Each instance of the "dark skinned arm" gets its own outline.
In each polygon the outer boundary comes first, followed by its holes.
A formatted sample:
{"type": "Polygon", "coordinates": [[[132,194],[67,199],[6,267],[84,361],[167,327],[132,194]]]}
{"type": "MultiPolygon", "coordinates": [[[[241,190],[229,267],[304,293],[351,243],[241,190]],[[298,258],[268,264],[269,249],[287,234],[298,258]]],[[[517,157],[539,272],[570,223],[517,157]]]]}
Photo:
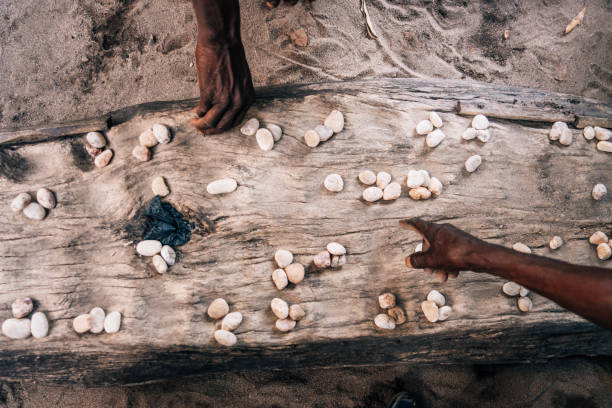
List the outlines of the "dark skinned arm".
{"type": "Polygon", "coordinates": [[[406,266],[413,268],[435,270],[441,280],[451,277],[456,277],[461,270],[489,273],[518,283],[552,300],[569,310],[607,329],[612,330],[612,269],[576,265],[535,255],[521,253],[498,245],[487,243],[448,224],[435,224],[417,218],[400,221],[402,225],[416,231],[424,237],[423,250],[406,257],[406,266]]]}
{"type": "Polygon", "coordinates": [[[200,99],[198,107],[194,110],[199,117],[191,120],[191,124],[201,133],[206,135],[222,132],[238,124],[242,119],[255,97],[251,75],[242,44],[240,30],[240,17],[238,0],[192,0],[198,28],[197,46],[195,51],[200,99]]]}

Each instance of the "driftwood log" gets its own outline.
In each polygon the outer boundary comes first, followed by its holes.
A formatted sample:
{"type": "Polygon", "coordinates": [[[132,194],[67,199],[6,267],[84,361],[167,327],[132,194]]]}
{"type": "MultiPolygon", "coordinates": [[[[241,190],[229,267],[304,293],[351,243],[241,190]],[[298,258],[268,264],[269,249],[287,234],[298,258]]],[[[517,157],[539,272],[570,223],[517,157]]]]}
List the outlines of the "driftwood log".
{"type": "Polygon", "coordinates": [[[520,240],[542,255],[588,265],[611,265],[598,260],[587,238],[596,230],[612,231],[612,199],[595,202],[589,194],[597,181],[612,186],[612,156],[599,151],[574,128],[575,142],[567,148],[546,139],[551,120],[564,119],[586,123],[609,123],[611,106],[574,96],[488,85],[456,82],[388,79],[261,89],[249,116],[281,125],[285,134],[270,153],[259,150],[254,138],[245,138],[235,129],[220,135],[202,138],[188,125],[190,101],[145,104],[58,129],[50,128],[1,132],[0,163],[1,242],[0,261],[0,321],[10,317],[10,305],[16,297],[30,296],[50,320],[50,335],[43,339],[12,340],[0,336],[0,379],[61,383],[124,384],[191,375],[213,370],[383,364],[397,361],[422,363],[511,362],[575,355],[612,355],[612,335],[536,294],[531,294],[535,308],[528,315],[517,311],[516,300],[501,294],[502,279],[466,271],[458,279],[442,285],[421,271],[407,269],[403,262],[419,241],[417,234],[398,229],[398,220],[415,216],[453,224],[487,240],[509,246],[520,240]],[[133,246],[139,239],[142,208],[152,198],[151,179],[159,174],[165,177],[172,192],[167,199],[196,225],[190,242],[178,249],[179,261],[165,276],[154,273],[150,259],[137,256],[133,246]],[[423,202],[413,202],[405,191],[396,202],[365,204],[357,175],[364,169],[389,172],[401,182],[410,169],[427,169],[445,184],[441,197],[423,202]],[[270,279],[275,249],[289,248],[305,266],[331,240],[346,245],[348,264],[339,270],[309,271],[303,283],[278,292],[270,279]],[[238,343],[233,349],[217,345],[211,335],[218,324],[206,316],[207,305],[218,296],[228,300],[231,310],[243,312],[245,322],[237,329],[238,343]],[[118,334],[78,335],[71,328],[72,319],[96,306],[123,313],[122,328],[118,334]],[[34,193],[42,186],[55,191],[59,205],[38,223],[10,211],[10,201],[21,191],[34,193]],[[391,290],[408,313],[408,321],[391,332],[380,332],[373,326],[378,294],[391,290]],[[172,144],[154,147],[152,160],[141,164],[130,155],[140,133],[157,121],[169,125],[174,132],[172,144]],[[84,135],[72,133],[108,126],[106,134],[115,156],[108,168],[96,169],[84,149],[84,135]],[[305,146],[303,132],[322,122],[333,107],[345,112],[346,129],[315,149],[305,146]],[[269,303],[274,296],[303,305],[307,315],[291,333],[276,332],[269,303]],[[444,293],[455,312],[443,323],[427,323],[418,305],[434,287],[444,293]],[[447,138],[435,149],[426,148],[423,137],[413,135],[415,125],[432,110],[441,113],[447,138]],[[460,140],[472,117],[460,115],[462,108],[491,114],[492,139],[488,144],[460,140]],[[210,197],[204,188],[209,181],[232,176],[240,185],[233,194],[210,197]],[[330,172],[342,174],[345,189],[337,195],[326,191],[321,183],[330,172]],[[484,159],[478,171],[469,175],[462,166],[466,158],[478,152],[484,159]],[[566,244],[554,253],[546,246],[553,235],[561,235],[566,244]]]}

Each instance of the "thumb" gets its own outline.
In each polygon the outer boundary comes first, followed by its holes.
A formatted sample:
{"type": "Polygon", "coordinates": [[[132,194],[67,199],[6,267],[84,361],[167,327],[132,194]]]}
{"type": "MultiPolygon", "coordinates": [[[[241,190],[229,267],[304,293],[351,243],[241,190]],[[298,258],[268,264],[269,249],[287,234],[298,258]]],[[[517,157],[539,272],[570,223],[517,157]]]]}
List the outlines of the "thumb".
{"type": "Polygon", "coordinates": [[[406,266],[410,268],[422,269],[433,266],[430,260],[431,255],[430,252],[417,252],[405,258],[406,266]]]}

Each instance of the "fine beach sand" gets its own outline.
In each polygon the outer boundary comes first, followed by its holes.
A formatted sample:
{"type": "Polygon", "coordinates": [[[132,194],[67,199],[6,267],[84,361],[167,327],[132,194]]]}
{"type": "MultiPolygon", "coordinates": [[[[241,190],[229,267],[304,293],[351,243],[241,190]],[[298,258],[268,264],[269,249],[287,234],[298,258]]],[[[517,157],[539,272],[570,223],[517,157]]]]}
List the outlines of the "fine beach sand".
{"type": "MultiPolygon", "coordinates": [[[[583,24],[566,37],[561,35],[566,24],[582,8],[582,1],[558,0],[444,0],[376,0],[367,2],[378,40],[367,38],[357,0],[317,0],[311,5],[285,6],[269,11],[257,1],[241,1],[243,39],[256,86],[261,85],[381,77],[433,77],[480,81],[572,93],[608,101],[612,100],[612,7],[607,0],[590,0],[583,24]],[[287,34],[299,27],[308,32],[308,46],[296,47],[287,34]],[[504,29],[510,30],[508,40],[503,39],[504,29]]],[[[53,1],[3,0],[0,6],[0,127],[17,127],[89,117],[134,104],[158,100],[175,100],[198,96],[193,54],[196,28],[189,0],[57,0],[53,1]]],[[[425,407],[612,407],[612,359],[577,357],[536,364],[459,366],[397,366],[379,367],[208,374],[203,377],[130,387],[106,387],[91,389],[82,387],[0,383],[0,406],[25,407],[383,407],[394,393],[407,390],[418,396],[425,407]]]]}

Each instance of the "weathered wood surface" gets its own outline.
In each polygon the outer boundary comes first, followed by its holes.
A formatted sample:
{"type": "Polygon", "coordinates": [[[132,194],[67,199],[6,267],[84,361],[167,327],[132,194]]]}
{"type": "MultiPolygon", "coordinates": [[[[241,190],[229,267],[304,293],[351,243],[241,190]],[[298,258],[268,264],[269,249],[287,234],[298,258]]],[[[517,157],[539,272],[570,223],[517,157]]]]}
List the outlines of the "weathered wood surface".
{"type": "MultiPolygon", "coordinates": [[[[612,231],[612,199],[595,202],[589,195],[596,181],[612,186],[612,156],[598,151],[575,130],[575,142],[567,148],[547,141],[548,125],[492,119],[492,140],[486,144],[462,141],[460,135],[472,119],[455,114],[457,98],[496,99],[495,86],[406,80],[266,88],[248,115],[283,126],[284,136],[271,152],[261,152],[253,138],[243,138],[236,129],[213,137],[201,137],[188,125],[187,101],[123,110],[107,135],[116,156],[106,169],[96,169],[83,150],[83,136],[0,149],[1,250],[0,255],[0,320],[10,317],[10,304],[18,296],[31,296],[51,320],[50,335],[44,339],[11,340],[0,336],[0,380],[32,379],[45,382],[130,383],[229,369],[380,364],[398,361],[434,363],[523,361],[570,355],[612,355],[612,335],[534,293],[534,311],[524,315],[517,310],[515,300],[500,294],[502,279],[469,272],[446,284],[438,284],[428,274],[405,268],[402,261],[418,242],[416,234],[397,229],[399,219],[414,216],[450,222],[489,241],[509,245],[520,240],[542,255],[590,265],[611,265],[598,260],[586,238],[597,229],[612,231]],[[173,192],[167,199],[198,225],[189,243],[179,248],[180,260],[167,275],[156,275],[148,258],[138,258],[131,242],[139,239],[133,220],[141,206],[152,198],[151,179],[163,174],[173,192]],[[425,168],[444,182],[445,190],[438,199],[413,202],[406,193],[394,203],[364,204],[357,176],[362,169],[385,170],[401,181],[410,168],[425,168]],[[279,293],[270,281],[275,248],[288,248],[304,265],[331,240],[343,243],[348,249],[348,264],[340,270],[309,273],[303,283],[279,293]],[[230,350],[216,344],[211,336],[217,324],[205,315],[208,303],[221,296],[246,317],[237,331],[239,344],[230,350]],[[42,185],[56,192],[59,204],[43,222],[30,221],[8,209],[11,199],[22,190],[33,193],[42,185]],[[71,319],[95,306],[124,313],[121,331],[113,335],[77,335],[71,328],[71,319]],[[373,325],[378,293],[392,290],[409,313],[409,321],[392,332],[378,332],[373,325]],[[155,147],[152,161],[139,164],[130,154],[140,132],[157,121],[170,125],[175,133],[172,144],[155,147]],[[302,133],[322,122],[332,107],[345,112],[346,130],[312,150],[303,143],[302,133]],[[308,314],[291,333],[281,334],[273,329],[274,319],[268,303],[275,296],[303,305],[308,314]],[[442,291],[455,311],[447,322],[431,324],[424,319],[418,305],[434,287],[442,291]],[[433,109],[441,113],[447,138],[435,149],[426,148],[423,137],[413,136],[413,127],[433,109]],[[208,181],[231,176],[240,182],[237,191],[219,198],[205,192],[208,181]],[[345,190],[335,195],[321,187],[325,175],[336,172],[344,176],[345,190]],[[476,152],[484,157],[482,167],[471,175],[462,170],[465,159],[476,152]],[[546,247],[551,236],[559,234],[567,243],[555,253],[546,247]]],[[[533,91],[517,90],[513,96],[519,102],[533,91]]],[[[552,96],[539,92],[544,101],[552,96]]]]}

